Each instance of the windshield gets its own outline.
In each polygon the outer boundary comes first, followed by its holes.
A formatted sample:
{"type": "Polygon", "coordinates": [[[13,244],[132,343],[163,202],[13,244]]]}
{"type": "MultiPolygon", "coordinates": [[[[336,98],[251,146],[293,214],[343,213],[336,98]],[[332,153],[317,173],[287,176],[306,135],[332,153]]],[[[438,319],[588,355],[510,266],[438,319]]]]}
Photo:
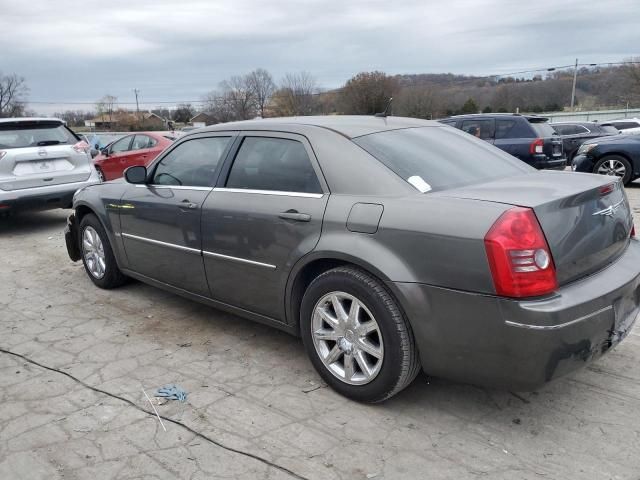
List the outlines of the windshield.
{"type": "Polygon", "coordinates": [[[18,123],[12,123],[0,124],[0,149],[21,148],[65,144],[75,144],[78,140],[66,127],[58,122],[22,122],[18,123]]]}
{"type": "Polygon", "coordinates": [[[380,132],[355,138],[353,141],[417,189],[423,193],[432,190],[440,190],[512,176],[535,171],[532,167],[483,141],[454,129],[443,127],[420,127],[380,132]]]}

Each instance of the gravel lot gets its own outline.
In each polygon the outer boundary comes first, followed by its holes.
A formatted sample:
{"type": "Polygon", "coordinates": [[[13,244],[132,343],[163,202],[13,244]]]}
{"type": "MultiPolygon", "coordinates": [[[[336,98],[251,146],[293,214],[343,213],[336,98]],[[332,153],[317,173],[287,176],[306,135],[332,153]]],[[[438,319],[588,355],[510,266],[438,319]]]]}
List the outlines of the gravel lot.
{"type": "MultiPolygon", "coordinates": [[[[110,293],[93,287],[80,264],[69,261],[62,236],[67,211],[53,211],[0,219],[0,479],[204,478],[317,479],[460,479],[480,477],[506,479],[640,479],[640,327],[636,326],[625,342],[590,367],[532,393],[516,393],[483,389],[420,376],[411,387],[383,405],[367,406],[348,401],[326,387],[313,370],[298,339],[135,282],[110,293]],[[173,401],[157,406],[167,430],[162,429],[143,393],[169,383],[178,383],[190,393],[186,404],[173,401]]],[[[640,216],[640,184],[627,189],[637,220],[640,216]]]]}

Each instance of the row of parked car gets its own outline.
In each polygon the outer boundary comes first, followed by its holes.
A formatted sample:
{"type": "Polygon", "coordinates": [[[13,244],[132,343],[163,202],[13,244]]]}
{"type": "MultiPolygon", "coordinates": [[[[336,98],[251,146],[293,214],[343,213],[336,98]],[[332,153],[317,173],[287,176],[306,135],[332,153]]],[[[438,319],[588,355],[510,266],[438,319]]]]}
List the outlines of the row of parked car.
{"type": "MultiPolygon", "coordinates": [[[[69,206],[74,192],[85,185],[120,178],[129,166],[148,165],[180,136],[180,132],[138,132],[125,135],[77,135],[60,120],[48,118],[23,118],[19,119],[0,119],[0,214],[21,207],[42,209],[69,206]]],[[[625,185],[640,176],[640,135],[622,135],[621,133],[640,133],[640,120],[632,119],[599,124],[591,122],[551,123],[544,117],[514,114],[479,114],[450,117],[440,122],[476,136],[539,169],[565,169],[569,164],[574,171],[596,173],[621,177],[625,185]]]]}
{"type": "Polygon", "coordinates": [[[549,123],[547,118],[538,116],[511,114],[471,114],[442,119],[441,123],[455,127],[490,143],[538,169],[564,169],[568,164],[574,171],[603,174],[620,177],[625,185],[640,177],[640,119],[628,119],[603,123],[587,122],[573,122],[549,123]]]}

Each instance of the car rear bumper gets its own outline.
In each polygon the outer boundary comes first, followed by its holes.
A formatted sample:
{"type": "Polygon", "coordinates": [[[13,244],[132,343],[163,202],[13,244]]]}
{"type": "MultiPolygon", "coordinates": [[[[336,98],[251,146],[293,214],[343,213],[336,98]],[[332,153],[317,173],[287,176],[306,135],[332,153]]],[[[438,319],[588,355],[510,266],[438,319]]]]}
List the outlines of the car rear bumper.
{"type": "Polygon", "coordinates": [[[557,158],[555,157],[550,157],[541,153],[536,155],[532,155],[532,160],[531,164],[534,168],[541,169],[552,169],[563,170],[566,166],[568,160],[564,157],[557,158]]]}
{"type": "Polygon", "coordinates": [[[419,348],[423,368],[429,374],[467,383],[523,391],[534,390],[547,382],[577,369],[605,353],[624,338],[635,322],[640,302],[640,241],[631,240],[631,244],[620,258],[603,270],[588,277],[560,288],[553,296],[536,300],[515,300],[452,290],[415,283],[394,283],[393,287],[410,320],[419,348]]]}
{"type": "Polygon", "coordinates": [[[0,211],[31,210],[42,210],[56,208],[67,208],[71,207],[74,193],[79,189],[93,184],[100,183],[97,174],[93,168],[90,176],[86,181],[39,187],[7,191],[0,190],[0,211]]]}

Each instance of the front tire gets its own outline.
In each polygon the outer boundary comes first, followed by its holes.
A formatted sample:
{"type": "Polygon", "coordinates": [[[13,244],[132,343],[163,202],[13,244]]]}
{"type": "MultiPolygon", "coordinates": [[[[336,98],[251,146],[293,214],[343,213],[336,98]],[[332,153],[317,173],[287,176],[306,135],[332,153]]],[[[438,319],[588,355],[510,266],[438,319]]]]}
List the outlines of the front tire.
{"type": "Polygon", "coordinates": [[[616,176],[621,178],[624,185],[629,184],[632,178],[632,169],[631,165],[627,159],[618,155],[609,155],[600,159],[594,166],[593,173],[604,175],[616,176]]]}
{"type": "Polygon", "coordinates": [[[300,324],[302,336],[306,351],[313,365],[325,382],[342,395],[357,401],[372,403],[384,401],[399,392],[411,383],[420,370],[418,354],[411,328],[391,294],[381,282],[366,272],[357,268],[344,266],[330,270],[320,275],[309,285],[302,299],[300,324]]]}
{"type": "Polygon", "coordinates": [[[89,277],[96,286],[105,289],[110,289],[118,287],[125,283],[127,278],[119,269],[106,232],[97,217],[93,214],[87,214],[81,219],[79,232],[82,260],[86,271],[89,277]]]}

